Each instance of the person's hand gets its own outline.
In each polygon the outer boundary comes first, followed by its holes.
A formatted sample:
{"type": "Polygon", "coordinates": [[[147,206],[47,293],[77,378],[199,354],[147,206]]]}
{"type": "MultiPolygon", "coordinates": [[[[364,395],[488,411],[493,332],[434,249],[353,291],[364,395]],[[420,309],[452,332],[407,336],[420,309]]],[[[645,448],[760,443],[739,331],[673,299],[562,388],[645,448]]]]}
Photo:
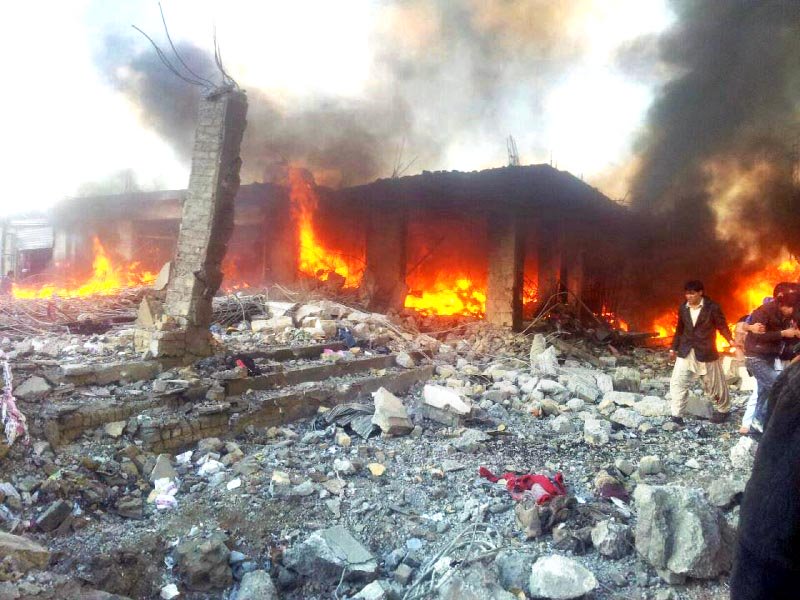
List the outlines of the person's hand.
{"type": "Polygon", "coordinates": [[[762,323],[754,323],[747,326],[748,331],[754,333],[761,334],[765,333],[766,329],[765,325],[762,323]]]}
{"type": "Polygon", "coordinates": [[[796,328],[789,328],[781,331],[781,336],[787,338],[795,338],[800,337],[800,331],[796,328]]]}

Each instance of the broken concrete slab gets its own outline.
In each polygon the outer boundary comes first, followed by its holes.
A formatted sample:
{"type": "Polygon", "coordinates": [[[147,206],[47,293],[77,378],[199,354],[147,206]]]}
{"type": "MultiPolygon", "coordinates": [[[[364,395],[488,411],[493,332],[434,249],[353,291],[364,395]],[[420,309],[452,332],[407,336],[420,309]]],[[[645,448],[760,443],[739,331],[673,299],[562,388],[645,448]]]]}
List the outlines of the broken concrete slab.
{"type": "Polygon", "coordinates": [[[424,417],[448,426],[458,426],[462,419],[470,415],[472,411],[472,403],[452,388],[431,384],[426,384],[423,389],[423,400],[422,413],[424,417]]]}
{"type": "Polygon", "coordinates": [[[403,435],[411,432],[414,426],[409,417],[403,402],[396,396],[382,387],[372,394],[375,405],[375,412],[372,418],[372,422],[380,428],[382,432],[392,435],[403,435]]]}
{"type": "Polygon", "coordinates": [[[291,547],[284,555],[284,565],[303,576],[332,580],[338,580],[343,574],[346,580],[374,579],[378,570],[378,565],[374,556],[342,526],[336,526],[328,529],[319,530],[313,533],[304,541],[291,547]]]}

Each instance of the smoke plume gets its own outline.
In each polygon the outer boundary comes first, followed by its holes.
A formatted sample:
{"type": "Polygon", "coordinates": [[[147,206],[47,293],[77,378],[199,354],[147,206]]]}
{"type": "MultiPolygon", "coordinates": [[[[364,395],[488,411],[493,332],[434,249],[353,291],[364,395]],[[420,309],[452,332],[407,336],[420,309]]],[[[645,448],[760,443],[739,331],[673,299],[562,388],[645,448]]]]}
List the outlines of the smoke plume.
{"type": "Polygon", "coordinates": [[[798,160],[793,147],[800,133],[800,4],[791,0],[766,2],[707,2],[700,0],[680,0],[673,3],[678,18],[675,26],[659,40],[659,58],[675,76],[665,85],[649,111],[647,126],[638,143],[638,171],[632,183],[633,207],[646,217],[642,238],[631,252],[640,257],[633,269],[643,310],[663,306],[664,298],[679,300],[683,281],[694,278],[705,279],[708,291],[723,301],[744,273],[777,256],[782,247],[800,251],[797,235],[800,200],[792,178],[798,160]]]}

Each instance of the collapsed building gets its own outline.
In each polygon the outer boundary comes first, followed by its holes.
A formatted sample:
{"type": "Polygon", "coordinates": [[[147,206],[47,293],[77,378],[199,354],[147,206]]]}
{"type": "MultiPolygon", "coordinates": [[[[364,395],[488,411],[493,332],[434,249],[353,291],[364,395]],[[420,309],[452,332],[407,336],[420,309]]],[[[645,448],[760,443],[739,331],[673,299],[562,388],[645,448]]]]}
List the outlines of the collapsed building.
{"type": "MultiPolygon", "coordinates": [[[[291,175],[288,184],[243,184],[236,195],[234,226],[224,267],[227,282],[293,285],[302,277],[343,278],[342,286],[360,288],[360,297],[369,309],[385,311],[411,305],[443,281],[456,288],[458,279],[470,281],[462,291],[477,306],[463,310],[500,326],[519,327],[523,317],[523,306],[568,290],[567,302],[582,302],[596,312],[613,311],[622,288],[625,256],[621,241],[629,224],[626,210],[572,175],[547,165],[491,169],[472,173],[438,172],[385,180],[340,190],[317,187],[307,174],[291,175]],[[309,234],[325,253],[310,261],[306,253],[309,234]]],[[[54,262],[62,266],[91,264],[95,237],[126,261],[138,261],[157,271],[175,252],[185,191],[161,191],[73,199],[60,204],[54,212],[54,262]]]]}

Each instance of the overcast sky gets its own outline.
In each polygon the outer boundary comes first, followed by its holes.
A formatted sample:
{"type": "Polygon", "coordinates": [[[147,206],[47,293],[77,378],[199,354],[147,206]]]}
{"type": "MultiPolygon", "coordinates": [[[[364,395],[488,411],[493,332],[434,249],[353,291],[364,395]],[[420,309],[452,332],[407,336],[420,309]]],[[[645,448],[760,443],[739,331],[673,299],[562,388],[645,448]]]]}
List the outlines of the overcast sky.
{"type": "MultiPolygon", "coordinates": [[[[321,102],[357,106],[367,97],[373,107],[387,98],[400,98],[413,118],[408,154],[419,158],[409,172],[442,169],[472,170],[506,164],[505,135],[514,134],[523,163],[550,162],[581,176],[617,198],[625,193],[625,173],[631,169],[634,139],[655,96],[670,76],[649,54],[654,39],[674,22],[667,3],[661,0],[581,0],[509,2],[421,0],[404,2],[349,0],[342,2],[320,1],[164,0],[163,5],[174,40],[211,51],[214,26],[228,70],[249,93],[259,92],[283,115],[321,102]],[[399,75],[415,64],[426,65],[432,74],[399,75]],[[474,73],[484,74],[482,56],[494,66],[479,85],[474,73]],[[421,141],[427,135],[438,142],[436,153],[421,141]],[[454,13],[465,22],[456,33],[450,19],[454,13]],[[473,38],[482,45],[479,57],[471,46],[473,38]]],[[[3,63],[6,166],[0,212],[4,215],[30,209],[42,209],[129,169],[144,188],[183,188],[187,185],[189,164],[164,133],[150,128],[142,107],[112,83],[98,60],[113,39],[128,42],[113,48],[117,82],[126,77],[125,62],[148,49],[145,41],[130,28],[134,23],[164,43],[157,2],[148,0],[29,0],[4,6],[3,63]]]]}

